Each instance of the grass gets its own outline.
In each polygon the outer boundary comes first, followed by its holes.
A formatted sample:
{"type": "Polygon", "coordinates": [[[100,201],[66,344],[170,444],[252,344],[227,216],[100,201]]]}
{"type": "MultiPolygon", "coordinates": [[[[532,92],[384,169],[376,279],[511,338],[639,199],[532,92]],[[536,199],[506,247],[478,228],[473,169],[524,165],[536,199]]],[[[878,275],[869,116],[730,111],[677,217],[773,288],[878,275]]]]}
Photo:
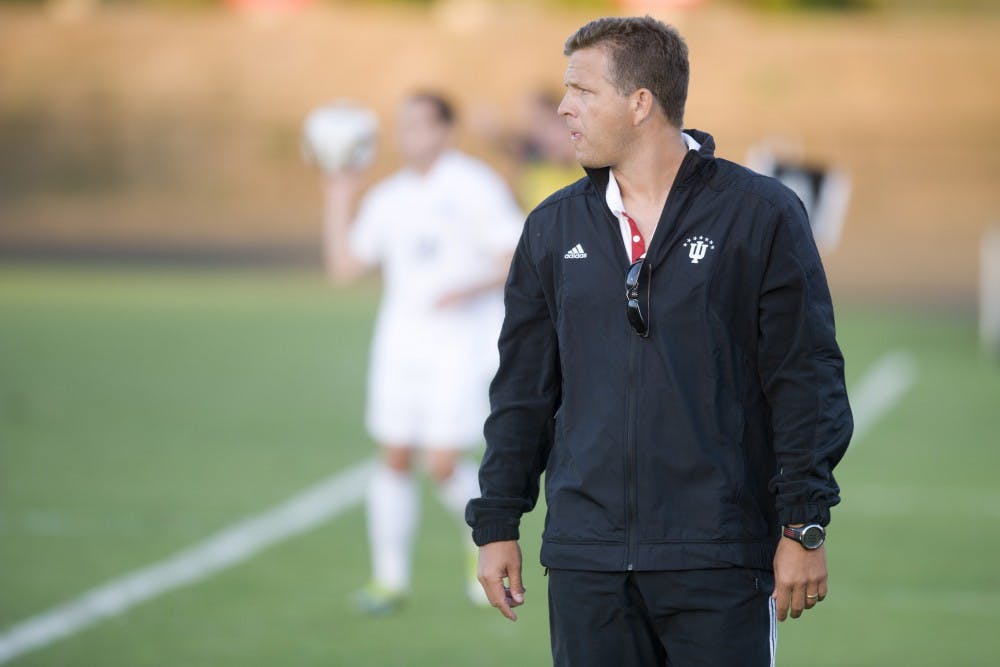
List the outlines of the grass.
{"type": "MultiPolygon", "coordinates": [[[[370,285],[337,292],[311,274],[30,266],[0,268],[0,628],[6,628],[115,577],[173,554],[234,521],[268,508],[321,478],[372,455],[361,425],[366,352],[378,289],[370,285]]],[[[845,502],[835,510],[830,541],[831,597],[816,610],[780,628],[780,664],[849,665],[993,665],[1000,654],[1000,578],[994,564],[1000,552],[1000,492],[997,488],[1000,368],[978,355],[972,320],[841,307],[838,326],[852,384],[884,353],[902,349],[917,362],[918,380],[906,398],[849,451],[838,472],[845,502]]],[[[529,516],[523,532],[529,602],[514,625],[489,610],[470,609],[462,594],[464,565],[457,527],[425,487],[413,599],[398,617],[372,620],[355,615],[348,597],[369,575],[360,506],[309,534],[292,539],[202,583],[182,588],[12,662],[17,665],[472,665],[547,664],[548,648],[544,577],[537,561],[542,512],[529,516]]]]}

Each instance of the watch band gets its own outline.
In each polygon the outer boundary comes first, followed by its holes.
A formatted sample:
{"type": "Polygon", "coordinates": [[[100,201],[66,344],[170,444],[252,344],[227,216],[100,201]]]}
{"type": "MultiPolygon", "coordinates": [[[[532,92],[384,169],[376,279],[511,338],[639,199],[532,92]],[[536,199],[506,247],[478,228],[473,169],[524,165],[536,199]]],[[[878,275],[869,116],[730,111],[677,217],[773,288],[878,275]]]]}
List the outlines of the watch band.
{"type": "Polygon", "coordinates": [[[801,537],[800,533],[801,529],[798,529],[787,526],[783,526],[783,536],[798,541],[799,541],[801,537]]]}

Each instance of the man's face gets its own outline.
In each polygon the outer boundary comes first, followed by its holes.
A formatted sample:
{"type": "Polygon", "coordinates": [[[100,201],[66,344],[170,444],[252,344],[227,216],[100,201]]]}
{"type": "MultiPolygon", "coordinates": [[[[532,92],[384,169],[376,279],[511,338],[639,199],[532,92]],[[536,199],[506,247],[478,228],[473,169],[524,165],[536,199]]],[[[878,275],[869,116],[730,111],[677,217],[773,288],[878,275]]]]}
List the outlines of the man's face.
{"type": "Polygon", "coordinates": [[[619,93],[608,74],[608,56],[603,48],[593,47],[576,51],[570,56],[564,80],[566,92],[557,110],[569,128],[577,159],[583,167],[615,166],[629,148],[633,127],[629,106],[629,97],[619,93]]]}
{"type": "Polygon", "coordinates": [[[436,107],[429,102],[422,100],[407,100],[400,108],[397,120],[397,140],[402,159],[409,166],[423,169],[432,164],[447,146],[450,138],[450,127],[439,117],[436,107]]]}

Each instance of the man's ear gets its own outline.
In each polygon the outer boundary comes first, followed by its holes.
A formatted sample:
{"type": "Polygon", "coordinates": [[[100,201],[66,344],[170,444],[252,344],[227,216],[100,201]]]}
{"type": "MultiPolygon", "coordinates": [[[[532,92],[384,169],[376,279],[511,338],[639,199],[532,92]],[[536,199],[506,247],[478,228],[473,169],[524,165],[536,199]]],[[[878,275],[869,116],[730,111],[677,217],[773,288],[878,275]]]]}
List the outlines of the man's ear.
{"type": "Polygon", "coordinates": [[[649,89],[643,88],[639,88],[631,94],[629,100],[630,106],[630,110],[633,116],[633,124],[637,126],[647,121],[654,113],[656,104],[655,99],[649,89]]]}

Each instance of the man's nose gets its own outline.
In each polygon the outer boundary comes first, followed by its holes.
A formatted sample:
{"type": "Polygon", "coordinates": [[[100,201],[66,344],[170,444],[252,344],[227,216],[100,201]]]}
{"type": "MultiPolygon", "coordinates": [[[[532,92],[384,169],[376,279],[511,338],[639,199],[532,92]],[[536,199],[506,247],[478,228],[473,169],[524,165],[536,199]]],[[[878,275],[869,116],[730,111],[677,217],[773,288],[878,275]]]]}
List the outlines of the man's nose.
{"type": "Polygon", "coordinates": [[[568,101],[568,93],[564,95],[557,108],[558,115],[562,116],[571,115],[570,108],[568,101]]]}

